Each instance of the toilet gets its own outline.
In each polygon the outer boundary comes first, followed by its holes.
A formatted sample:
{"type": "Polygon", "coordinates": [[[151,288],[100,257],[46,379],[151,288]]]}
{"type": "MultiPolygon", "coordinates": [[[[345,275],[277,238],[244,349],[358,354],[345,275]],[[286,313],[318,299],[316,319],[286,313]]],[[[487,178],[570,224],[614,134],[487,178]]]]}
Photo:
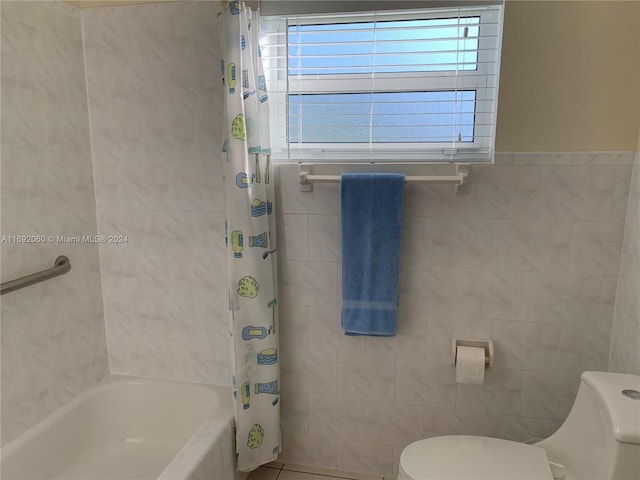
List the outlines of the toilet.
{"type": "Polygon", "coordinates": [[[569,415],[558,431],[545,440],[533,445],[479,436],[445,436],[419,440],[407,446],[401,454],[398,480],[550,480],[554,479],[577,480],[640,480],[640,376],[601,372],[586,372],[582,374],[577,395],[569,415]]]}

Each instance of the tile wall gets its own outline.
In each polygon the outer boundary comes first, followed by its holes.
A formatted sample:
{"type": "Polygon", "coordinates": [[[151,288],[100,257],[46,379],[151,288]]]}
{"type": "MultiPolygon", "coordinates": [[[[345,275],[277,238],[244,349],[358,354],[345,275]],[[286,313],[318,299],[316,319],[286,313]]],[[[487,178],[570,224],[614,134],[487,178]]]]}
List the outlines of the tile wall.
{"type": "Polygon", "coordinates": [[[97,244],[65,243],[46,237],[96,235],[96,216],[83,59],[80,15],[77,9],[60,2],[21,2],[3,1],[1,7],[2,26],[1,57],[2,123],[1,146],[1,211],[2,235],[6,236],[1,246],[2,282],[52,267],[56,256],[67,255],[72,263],[72,270],[63,276],[1,296],[2,334],[1,349],[2,443],[9,441],[104,376],[108,372],[97,244]],[[15,235],[45,236],[44,243],[13,243],[10,238],[15,235]]]}
{"type": "Polygon", "coordinates": [[[640,297],[638,293],[640,289],[640,153],[637,153],[634,165],[626,217],[626,222],[618,282],[611,345],[610,370],[617,372],[632,373],[640,375],[640,297]]]}
{"type": "Polygon", "coordinates": [[[340,329],[340,238],[337,184],[316,184],[312,193],[300,193],[296,165],[279,168],[279,269],[281,293],[282,404],[285,462],[386,476],[395,475],[400,452],[409,443],[423,437],[448,434],[481,434],[516,440],[548,436],[559,426],[571,407],[582,370],[607,370],[613,311],[633,153],[500,153],[495,166],[474,167],[470,195],[454,194],[453,187],[410,184],[406,187],[398,336],[391,338],[345,337],[340,329]],[[495,367],[487,371],[484,386],[456,385],[450,355],[453,337],[492,338],[495,343],[495,367]]]}
{"type": "Polygon", "coordinates": [[[99,232],[104,235],[127,235],[127,243],[100,245],[100,258],[110,365],[112,372],[212,383],[230,384],[224,245],[224,204],[222,184],[219,129],[222,101],[216,16],[219,2],[188,2],[151,5],[88,9],[82,11],[99,232]]]}

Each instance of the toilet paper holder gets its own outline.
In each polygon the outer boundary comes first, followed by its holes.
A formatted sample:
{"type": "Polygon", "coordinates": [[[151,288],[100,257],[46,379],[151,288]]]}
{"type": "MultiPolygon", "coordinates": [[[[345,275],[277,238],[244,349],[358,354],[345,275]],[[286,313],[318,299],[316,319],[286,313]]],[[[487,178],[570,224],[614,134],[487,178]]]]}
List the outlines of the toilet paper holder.
{"type": "Polygon", "coordinates": [[[462,346],[482,348],[485,350],[485,368],[489,368],[493,365],[494,349],[492,340],[476,339],[464,339],[452,338],[452,365],[455,367],[457,363],[457,347],[462,346]]]}

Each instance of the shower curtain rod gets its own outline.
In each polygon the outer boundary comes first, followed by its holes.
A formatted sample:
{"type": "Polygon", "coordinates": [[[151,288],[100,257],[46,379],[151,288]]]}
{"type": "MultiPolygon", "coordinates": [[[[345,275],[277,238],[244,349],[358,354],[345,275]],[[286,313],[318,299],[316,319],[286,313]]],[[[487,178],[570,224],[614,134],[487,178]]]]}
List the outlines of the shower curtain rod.
{"type": "MultiPolygon", "coordinates": [[[[456,164],[456,175],[416,176],[405,176],[405,183],[421,183],[450,184],[455,185],[455,193],[470,193],[470,182],[471,164],[456,164]]],[[[299,166],[300,191],[307,192],[313,191],[313,183],[336,183],[340,181],[340,175],[317,175],[311,174],[311,166],[303,164],[299,166]]]]}

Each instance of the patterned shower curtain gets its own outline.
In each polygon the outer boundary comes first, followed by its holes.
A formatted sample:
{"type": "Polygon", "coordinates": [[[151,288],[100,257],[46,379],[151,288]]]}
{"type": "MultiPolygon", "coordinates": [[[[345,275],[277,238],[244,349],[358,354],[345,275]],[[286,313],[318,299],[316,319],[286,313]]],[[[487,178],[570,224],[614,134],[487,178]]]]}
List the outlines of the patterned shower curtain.
{"type": "Polygon", "coordinates": [[[269,120],[268,99],[258,41],[258,15],[241,1],[224,2],[221,15],[222,67],[225,97],[225,117],[223,139],[223,151],[226,156],[223,168],[226,199],[226,221],[225,228],[227,247],[230,321],[233,347],[232,365],[236,427],[237,470],[248,471],[277,458],[281,446],[279,388],[279,364],[277,312],[274,191],[270,160],[269,120]]]}

